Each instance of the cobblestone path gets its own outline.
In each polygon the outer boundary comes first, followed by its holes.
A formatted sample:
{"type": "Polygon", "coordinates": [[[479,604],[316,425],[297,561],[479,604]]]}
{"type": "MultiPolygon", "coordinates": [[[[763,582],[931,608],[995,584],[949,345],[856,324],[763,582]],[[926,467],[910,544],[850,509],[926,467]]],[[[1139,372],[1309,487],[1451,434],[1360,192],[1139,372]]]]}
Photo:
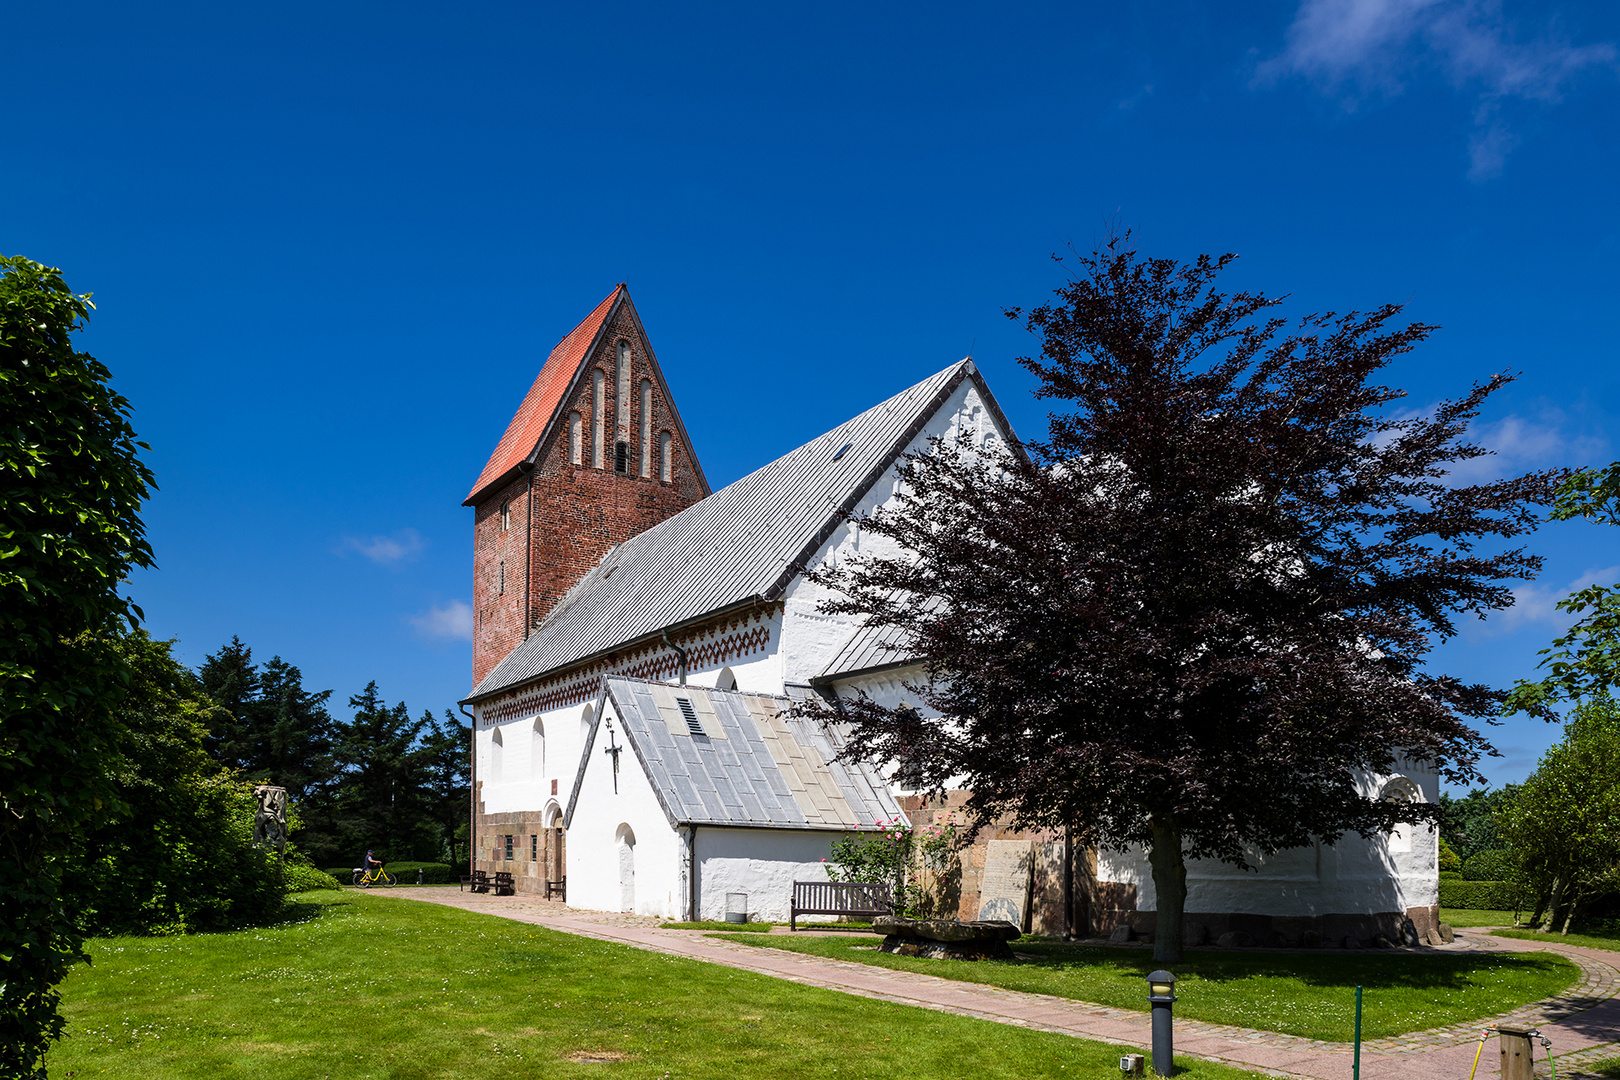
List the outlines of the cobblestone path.
{"type": "MultiPolygon", "coordinates": [[[[715,940],[701,931],[658,930],[659,919],[575,911],[560,904],[528,897],[492,897],[441,887],[378,894],[438,903],[640,948],[712,962],[788,980],[877,999],[1122,1045],[1146,1052],[1151,1036],[1149,1014],[1048,995],[1019,992],[933,976],[715,940]]],[[[1362,1080],[1466,1080],[1482,1027],[1504,1024],[1538,1027],[1550,1038],[1560,1080],[1600,1080],[1581,1067],[1620,1054],[1620,952],[1494,937],[1483,928],[1462,930],[1449,951],[1555,951],[1580,966],[1584,979],[1564,995],[1496,1017],[1362,1043],[1362,1080]]],[[[1176,1052],[1275,1075],[1327,1080],[1350,1080],[1352,1059],[1351,1045],[1180,1018],[1175,1022],[1176,1052]]],[[[1478,1080],[1500,1075],[1494,1036],[1481,1055],[1478,1080]]],[[[1548,1075],[1545,1061],[1537,1061],[1537,1075],[1548,1075]]]]}

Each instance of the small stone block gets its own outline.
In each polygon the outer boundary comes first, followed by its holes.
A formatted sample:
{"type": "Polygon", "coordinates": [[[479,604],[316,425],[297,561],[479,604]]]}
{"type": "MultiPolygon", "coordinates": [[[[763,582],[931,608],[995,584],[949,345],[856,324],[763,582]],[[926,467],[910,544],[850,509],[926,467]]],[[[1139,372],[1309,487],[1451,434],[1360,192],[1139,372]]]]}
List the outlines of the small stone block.
{"type": "Polygon", "coordinates": [[[1113,944],[1119,944],[1131,942],[1133,934],[1131,927],[1127,924],[1121,924],[1112,931],[1109,936],[1109,942],[1113,944]]]}
{"type": "Polygon", "coordinates": [[[1443,922],[1438,923],[1438,933],[1443,943],[1449,944],[1455,941],[1455,933],[1453,928],[1449,923],[1443,922]]]}

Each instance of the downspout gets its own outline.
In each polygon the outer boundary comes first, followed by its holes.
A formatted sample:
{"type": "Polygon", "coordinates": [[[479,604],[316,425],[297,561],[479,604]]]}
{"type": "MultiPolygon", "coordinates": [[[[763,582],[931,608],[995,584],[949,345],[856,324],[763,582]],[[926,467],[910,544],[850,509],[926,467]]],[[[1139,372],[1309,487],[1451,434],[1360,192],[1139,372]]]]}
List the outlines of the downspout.
{"type": "Polygon", "coordinates": [[[687,652],[681,647],[673,643],[666,628],[662,634],[663,643],[677,653],[678,659],[679,685],[686,686],[688,665],[687,652]]]}
{"type": "Polygon", "coordinates": [[[689,876],[689,921],[695,922],[700,921],[698,878],[698,864],[696,856],[696,842],[697,828],[696,824],[689,824],[687,835],[688,857],[690,867],[689,876]]]}
{"type": "MultiPolygon", "coordinates": [[[[470,875],[474,870],[476,846],[476,806],[477,802],[476,789],[476,732],[477,718],[467,711],[463,704],[458,703],[458,710],[468,717],[472,734],[470,741],[469,780],[469,859],[468,870],[470,875]]],[[[452,853],[454,841],[451,837],[452,853]]]]}
{"type": "Polygon", "coordinates": [[[530,466],[528,492],[526,498],[525,547],[524,600],[525,627],[524,636],[525,641],[529,635],[532,625],[531,601],[532,591],[532,532],[534,471],[530,466]]]}

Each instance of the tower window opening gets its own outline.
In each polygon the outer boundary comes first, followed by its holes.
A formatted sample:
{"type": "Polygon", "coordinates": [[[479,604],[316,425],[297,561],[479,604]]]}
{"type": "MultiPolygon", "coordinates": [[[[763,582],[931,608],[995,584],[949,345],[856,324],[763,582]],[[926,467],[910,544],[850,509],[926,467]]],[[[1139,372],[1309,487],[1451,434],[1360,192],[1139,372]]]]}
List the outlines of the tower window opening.
{"type": "Polygon", "coordinates": [[[621,440],[615,443],[615,471],[622,474],[628,472],[629,452],[627,442],[621,440]]]}
{"type": "Polygon", "coordinates": [[[510,502],[508,501],[502,504],[500,513],[501,529],[506,532],[510,527],[510,502]]]}
{"type": "Polygon", "coordinates": [[[668,431],[660,433],[659,445],[660,469],[662,482],[672,482],[672,465],[671,461],[672,437],[668,431]]]}

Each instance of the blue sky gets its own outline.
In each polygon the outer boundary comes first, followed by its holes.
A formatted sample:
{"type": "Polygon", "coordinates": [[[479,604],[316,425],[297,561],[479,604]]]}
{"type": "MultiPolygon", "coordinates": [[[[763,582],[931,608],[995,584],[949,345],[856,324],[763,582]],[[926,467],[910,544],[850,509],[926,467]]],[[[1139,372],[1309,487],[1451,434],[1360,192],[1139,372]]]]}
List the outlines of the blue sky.
{"type": "MultiPolygon", "coordinates": [[[[1407,302],[1409,316],[1444,328],[1390,374],[1418,409],[1500,369],[1523,374],[1492,403],[1479,431],[1501,471],[1612,460],[1618,383],[1611,325],[1620,278],[1620,5],[1442,0],[1283,0],[1241,5],[612,5],[436,6],[12,5],[0,19],[8,165],[0,174],[0,250],[55,264],[99,305],[83,343],[117,373],[162,486],[146,515],[161,566],[132,584],[156,634],[175,637],[191,663],[237,633],[264,658],[280,653],[341,701],[374,678],[388,698],[440,711],[468,691],[471,512],[459,504],[550,347],[620,280],[627,280],[711,482],[718,487],[971,351],[1020,432],[1039,433],[1044,417],[1014,359],[1033,344],[1000,310],[1039,303],[1063,278],[1047,255],[1127,225],[1151,254],[1240,253],[1229,284],[1291,295],[1296,312],[1407,302]]],[[[1436,654],[1437,669],[1505,684],[1528,671],[1558,625],[1551,603],[1575,582],[1620,580],[1620,532],[1572,523],[1534,536],[1548,569],[1513,613],[1471,626],[1436,654]]],[[[1556,732],[1514,721],[1497,729],[1493,781],[1521,779],[1556,732]]]]}

